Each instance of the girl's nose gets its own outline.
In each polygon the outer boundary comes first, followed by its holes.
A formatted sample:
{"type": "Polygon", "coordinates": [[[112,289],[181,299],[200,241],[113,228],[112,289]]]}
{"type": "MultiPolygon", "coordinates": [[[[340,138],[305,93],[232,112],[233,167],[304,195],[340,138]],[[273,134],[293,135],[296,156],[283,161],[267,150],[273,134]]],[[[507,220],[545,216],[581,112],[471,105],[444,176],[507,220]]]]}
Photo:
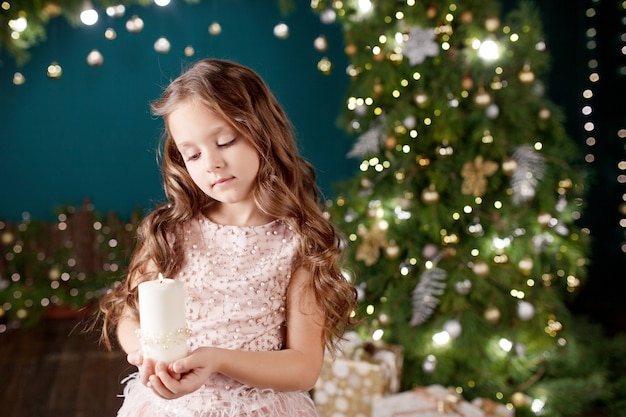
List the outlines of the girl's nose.
{"type": "Polygon", "coordinates": [[[207,171],[214,171],[223,167],[223,161],[219,154],[217,153],[212,153],[214,154],[209,154],[206,159],[206,167],[207,171]]]}

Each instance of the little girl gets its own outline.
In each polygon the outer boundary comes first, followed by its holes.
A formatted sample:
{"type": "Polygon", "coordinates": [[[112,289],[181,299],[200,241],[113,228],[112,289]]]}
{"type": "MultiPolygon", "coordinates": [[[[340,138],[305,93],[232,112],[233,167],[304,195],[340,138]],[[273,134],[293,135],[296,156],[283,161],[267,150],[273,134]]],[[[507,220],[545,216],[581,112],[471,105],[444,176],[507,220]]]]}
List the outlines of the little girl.
{"type": "Polygon", "coordinates": [[[129,377],[118,416],[184,417],[235,416],[319,416],[308,392],[314,386],[321,368],[325,349],[333,353],[345,329],[353,324],[351,314],[356,303],[354,286],[346,280],[341,269],[343,239],[321,210],[313,166],[299,155],[291,125],[285,113],[262,79],[253,70],[228,60],[206,59],[196,63],[166,88],[162,97],[152,104],[152,113],[163,118],[166,127],[161,150],[161,167],[167,201],[146,216],[139,228],[137,246],[130,263],[127,279],[102,298],[103,340],[111,350],[114,335],[128,356],[128,362],[140,371],[129,377]],[[159,273],[183,281],[186,293],[186,318],[191,332],[188,356],[169,364],[154,361],[140,353],[137,286],[140,282],[156,279],[159,273]]]}

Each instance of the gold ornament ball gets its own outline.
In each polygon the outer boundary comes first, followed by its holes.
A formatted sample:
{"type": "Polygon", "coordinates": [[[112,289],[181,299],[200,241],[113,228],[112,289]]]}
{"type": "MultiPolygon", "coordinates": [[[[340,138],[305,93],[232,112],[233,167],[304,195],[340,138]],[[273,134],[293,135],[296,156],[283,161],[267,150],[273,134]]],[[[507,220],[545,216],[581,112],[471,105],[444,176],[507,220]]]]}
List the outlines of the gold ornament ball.
{"type": "Polygon", "coordinates": [[[473,83],[474,85],[472,78],[467,74],[465,74],[461,82],[461,86],[463,90],[471,90],[473,87],[473,83]]]}
{"type": "Polygon", "coordinates": [[[573,184],[572,180],[568,178],[564,179],[559,181],[559,189],[568,190],[572,188],[573,184]]]}
{"type": "Polygon", "coordinates": [[[388,135],[385,141],[385,145],[386,149],[390,150],[394,149],[397,144],[397,140],[395,136],[390,135],[389,137],[388,135]]]}
{"type": "Polygon", "coordinates": [[[426,12],[426,16],[427,18],[432,19],[436,16],[437,12],[437,10],[434,4],[431,4],[428,8],[426,12]]]}
{"type": "Polygon", "coordinates": [[[453,247],[449,247],[442,250],[442,258],[446,259],[453,258],[456,256],[457,252],[457,250],[453,247]]]}
{"type": "Polygon", "coordinates": [[[546,227],[549,226],[552,216],[551,214],[546,212],[543,212],[539,214],[537,218],[537,222],[542,226],[546,227]]]}
{"type": "Polygon", "coordinates": [[[540,110],[538,115],[540,119],[545,120],[549,119],[551,116],[551,112],[548,108],[544,108],[540,110]]]}
{"type": "Polygon", "coordinates": [[[484,318],[490,323],[495,324],[500,321],[501,315],[500,310],[496,307],[492,306],[486,309],[484,313],[484,318]]]}
{"type": "Polygon", "coordinates": [[[61,276],[61,272],[57,267],[53,267],[49,270],[48,274],[48,278],[51,280],[56,281],[54,280],[59,280],[61,276]]]}
{"type": "Polygon", "coordinates": [[[517,163],[514,159],[510,158],[505,158],[502,163],[502,168],[503,172],[507,175],[511,175],[516,171],[517,167],[517,163]]]}
{"type": "Polygon", "coordinates": [[[417,105],[417,106],[421,108],[425,107],[426,104],[428,100],[428,95],[422,92],[418,92],[420,93],[416,93],[414,97],[414,101],[417,105]]]}
{"type": "Polygon", "coordinates": [[[20,85],[24,84],[26,80],[23,74],[19,72],[15,72],[17,73],[14,73],[13,80],[14,85],[20,85]]]}
{"type": "Polygon", "coordinates": [[[62,13],[62,8],[56,3],[51,1],[49,2],[44,3],[42,10],[44,14],[50,18],[53,18],[61,15],[62,13]]]}
{"type": "Polygon", "coordinates": [[[488,276],[489,274],[489,268],[488,264],[482,261],[476,261],[472,267],[472,271],[477,275],[484,278],[488,276]]]}
{"type": "Polygon", "coordinates": [[[391,242],[385,249],[385,254],[386,258],[391,259],[396,259],[399,257],[400,253],[400,247],[395,242],[391,242]]]}
{"type": "Polygon", "coordinates": [[[344,51],[347,56],[352,56],[356,54],[357,50],[357,48],[355,44],[349,44],[345,47],[344,51]]]}
{"type": "Polygon", "coordinates": [[[317,67],[320,72],[326,75],[330,74],[332,71],[332,63],[328,58],[324,57],[318,62],[317,67]]]}
{"type": "Polygon", "coordinates": [[[15,238],[15,237],[13,234],[13,233],[7,231],[2,234],[0,240],[3,244],[7,245],[11,243],[12,243],[15,238]]]}
{"type": "Polygon", "coordinates": [[[516,392],[512,394],[511,399],[512,404],[516,407],[522,407],[526,405],[527,405],[527,400],[526,395],[521,392],[516,392]]]}
{"type": "Polygon", "coordinates": [[[485,21],[485,27],[488,31],[493,32],[497,30],[500,26],[500,21],[498,17],[493,16],[488,18],[485,21]]]}
{"type": "Polygon", "coordinates": [[[421,194],[421,198],[424,203],[430,205],[430,204],[434,204],[438,202],[440,197],[438,192],[433,188],[435,187],[429,187],[431,188],[424,189],[421,194]]]}
{"type": "Polygon", "coordinates": [[[427,156],[421,155],[417,155],[415,159],[417,164],[420,168],[427,168],[430,164],[431,161],[430,160],[427,156]]]}
{"type": "Polygon", "coordinates": [[[48,66],[47,71],[47,76],[52,79],[57,79],[61,78],[62,74],[63,73],[62,68],[58,63],[54,62],[48,66]]]}
{"type": "Polygon", "coordinates": [[[221,34],[222,29],[220,24],[218,22],[214,22],[208,27],[208,31],[210,34],[215,36],[221,34]]]}
{"type": "Polygon", "coordinates": [[[473,14],[470,10],[466,10],[461,13],[460,18],[463,23],[469,23],[473,21],[473,14]]]}
{"type": "Polygon", "coordinates": [[[477,107],[482,108],[484,108],[488,106],[491,102],[491,98],[489,94],[487,93],[483,87],[480,87],[473,99],[473,101],[477,107]]]}
{"type": "Polygon", "coordinates": [[[520,81],[524,84],[531,84],[535,79],[535,75],[533,71],[531,70],[529,66],[524,66],[523,70],[518,74],[518,77],[520,81]]]}
{"type": "Polygon", "coordinates": [[[384,89],[384,87],[380,80],[377,80],[374,85],[373,87],[373,91],[375,96],[379,96],[383,93],[384,89]]]}
{"type": "Polygon", "coordinates": [[[520,270],[523,274],[528,275],[530,274],[533,268],[534,264],[533,260],[529,257],[526,257],[519,261],[518,266],[520,270]]]}

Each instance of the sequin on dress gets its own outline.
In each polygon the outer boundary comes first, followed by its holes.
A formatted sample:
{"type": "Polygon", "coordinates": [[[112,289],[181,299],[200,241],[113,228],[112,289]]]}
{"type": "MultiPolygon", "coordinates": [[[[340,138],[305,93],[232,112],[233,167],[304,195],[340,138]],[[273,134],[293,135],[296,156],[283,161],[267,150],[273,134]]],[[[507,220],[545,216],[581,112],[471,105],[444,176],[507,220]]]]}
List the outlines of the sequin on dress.
{"type": "MultiPolygon", "coordinates": [[[[282,349],[285,339],[285,322],[286,292],[298,243],[298,237],[286,224],[279,220],[260,226],[241,227],[216,224],[202,216],[182,224],[176,234],[175,245],[186,254],[181,272],[177,278],[185,282],[187,322],[192,332],[188,345],[190,352],[201,346],[218,346],[223,348],[253,351],[269,351],[282,349]]],[[[246,386],[220,374],[213,374],[200,389],[178,399],[166,400],[159,397],[137,379],[137,374],[130,375],[124,390],[124,401],[117,417],[275,417],[282,416],[319,417],[313,402],[308,392],[283,392],[246,386]]]]}

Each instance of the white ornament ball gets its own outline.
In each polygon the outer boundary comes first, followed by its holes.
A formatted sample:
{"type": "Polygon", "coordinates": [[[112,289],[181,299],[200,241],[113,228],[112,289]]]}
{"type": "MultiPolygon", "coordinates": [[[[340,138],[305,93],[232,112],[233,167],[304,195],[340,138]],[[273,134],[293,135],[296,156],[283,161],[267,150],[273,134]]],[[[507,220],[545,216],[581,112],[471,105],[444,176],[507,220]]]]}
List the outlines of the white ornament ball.
{"type": "Polygon", "coordinates": [[[467,295],[471,291],[472,285],[471,281],[467,279],[464,279],[466,280],[456,282],[455,285],[455,289],[459,295],[467,295]]]}
{"type": "Polygon", "coordinates": [[[489,104],[491,105],[488,105],[485,111],[486,115],[489,119],[496,119],[499,115],[500,111],[498,106],[494,104],[489,104]]]}
{"type": "Polygon", "coordinates": [[[170,52],[171,46],[170,42],[165,38],[161,36],[154,44],[154,50],[159,53],[164,54],[166,54],[170,52]]]}
{"type": "Polygon", "coordinates": [[[47,68],[47,76],[52,79],[60,79],[63,73],[62,67],[57,63],[56,62],[52,62],[47,68]]]}
{"type": "Polygon", "coordinates": [[[335,22],[336,18],[336,12],[332,9],[326,9],[320,13],[320,19],[322,23],[326,24],[330,24],[335,22]]]}
{"type": "Polygon", "coordinates": [[[450,337],[454,339],[458,337],[461,333],[462,329],[461,325],[458,320],[449,320],[444,323],[443,328],[450,336],[450,337]]]}
{"type": "Polygon", "coordinates": [[[433,355],[428,355],[423,362],[422,367],[423,371],[426,373],[433,373],[436,368],[437,362],[437,358],[433,355]]]}
{"type": "Polygon", "coordinates": [[[433,258],[437,255],[438,251],[437,246],[433,244],[426,244],[422,250],[422,256],[426,259],[431,259],[433,258]]]}
{"type": "Polygon", "coordinates": [[[279,23],[274,27],[274,31],[273,31],[275,36],[280,39],[284,39],[288,38],[289,34],[289,28],[287,24],[283,23],[279,23]]]}
{"type": "Polygon", "coordinates": [[[417,121],[416,117],[411,115],[412,116],[407,116],[403,121],[404,126],[409,129],[413,129],[417,125],[417,121]]]}
{"type": "Polygon", "coordinates": [[[222,30],[221,26],[218,22],[214,22],[209,26],[208,31],[210,34],[215,36],[220,34],[222,30]]]}
{"type": "Polygon", "coordinates": [[[367,286],[363,283],[356,287],[357,297],[357,301],[361,302],[365,300],[366,292],[365,287],[367,286]]]}
{"type": "Polygon", "coordinates": [[[97,67],[103,64],[103,57],[101,53],[96,49],[93,49],[88,55],[86,59],[87,63],[91,66],[93,67],[97,67]]]}
{"type": "Polygon", "coordinates": [[[530,319],[534,316],[534,308],[532,304],[528,302],[524,301],[520,301],[518,304],[517,311],[518,317],[523,320],[526,321],[530,319]]]}
{"type": "Polygon", "coordinates": [[[142,31],[144,26],[144,23],[142,19],[135,15],[134,14],[126,23],[126,29],[130,32],[136,33],[142,31]]]}
{"type": "Polygon", "coordinates": [[[19,72],[15,72],[13,78],[13,83],[16,85],[20,85],[24,84],[26,80],[23,74],[19,72]]]}
{"type": "Polygon", "coordinates": [[[105,38],[108,40],[114,40],[117,38],[117,34],[114,28],[107,28],[105,31],[105,38]]]}
{"type": "Polygon", "coordinates": [[[367,105],[363,104],[362,104],[355,106],[354,112],[359,116],[364,116],[367,112],[368,108],[367,105]]]}
{"type": "Polygon", "coordinates": [[[323,35],[319,35],[314,41],[314,45],[315,49],[321,52],[327,51],[328,47],[328,43],[326,37],[323,35]]]}

